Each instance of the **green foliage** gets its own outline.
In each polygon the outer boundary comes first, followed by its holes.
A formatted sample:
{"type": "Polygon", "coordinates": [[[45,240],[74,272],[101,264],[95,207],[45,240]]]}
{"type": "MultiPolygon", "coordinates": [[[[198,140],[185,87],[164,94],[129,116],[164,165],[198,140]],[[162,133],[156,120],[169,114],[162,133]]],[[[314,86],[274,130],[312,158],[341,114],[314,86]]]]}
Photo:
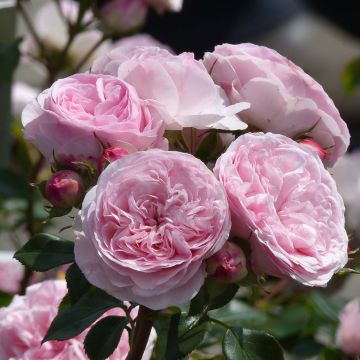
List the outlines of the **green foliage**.
{"type": "Polygon", "coordinates": [[[346,91],[351,95],[360,84],[360,58],[357,58],[347,65],[345,69],[344,70],[342,77],[343,85],[346,91]]]}
{"type": "Polygon", "coordinates": [[[231,300],[236,294],[239,288],[238,284],[229,284],[221,283],[208,277],[196,297],[192,300],[190,304],[189,315],[195,315],[204,312],[222,307],[231,301],[231,300]]]}
{"type": "Polygon", "coordinates": [[[3,307],[5,307],[9,305],[12,299],[12,295],[7,293],[3,293],[5,292],[0,291],[0,308],[3,307]]]}
{"type": "Polygon", "coordinates": [[[84,343],[84,347],[87,354],[90,360],[103,360],[108,358],[114,351],[118,345],[122,334],[125,328],[129,321],[126,317],[116,316],[109,316],[100,320],[91,328],[86,337],[84,343]]]}
{"type": "Polygon", "coordinates": [[[225,333],[223,341],[223,352],[226,360],[262,360],[267,359],[270,355],[272,360],[283,360],[284,356],[281,347],[275,338],[269,334],[262,332],[238,328],[230,328],[225,333]]]}
{"type": "Polygon", "coordinates": [[[71,304],[74,304],[81,299],[81,297],[89,291],[92,286],[87,280],[77,265],[74,262],[67,271],[66,276],[66,280],[68,289],[68,293],[70,300],[71,304]]]}
{"type": "Polygon", "coordinates": [[[70,263],[74,261],[74,246],[73,242],[65,240],[57,236],[46,234],[38,234],[33,237],[21,248],[15,253],[14,257],[24,265],[35,271],[43,272],[64,264],[70,263]]]}
{"type": "Polygon", "coordinates": [[[179,310],[174,313],[163,314],[156,319],[155,323],[155,327],[158,335],[158,339],[156,347],[156,356],[160,359],[176,359],[181,358],[188,354],[198,346],[204,339],[209,327],[208,317],[204,316],[186,316],[185,314],[181,314],[179,310]]]}
{"type": "Polygon", "coordinates": [[[68,303],[57,315],[53,321],[43,341],[44,342],[51,340],[66,340],[78,335],[92,324],[96,320],[107,311],[113,308],[121,306],[121,302],[98,288],[92,287],[73,305],[68,303]]]}

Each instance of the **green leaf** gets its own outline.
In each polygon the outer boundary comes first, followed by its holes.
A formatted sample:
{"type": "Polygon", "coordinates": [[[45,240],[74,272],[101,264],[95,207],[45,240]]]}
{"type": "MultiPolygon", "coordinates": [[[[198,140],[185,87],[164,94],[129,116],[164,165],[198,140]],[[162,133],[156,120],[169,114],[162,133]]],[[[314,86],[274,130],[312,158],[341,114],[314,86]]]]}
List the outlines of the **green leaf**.
{"type": "Polygon", "coordinates": [[[11,302],[13,297],[11,294],[5,293],[1,291],[0,292],[0,308],[8,306],[11,302]]]}
{"type": "Polygon", "coordinates": [[[349,359],[348,357],[339,350],[337,349],[326,348],[319,354],[321,355],[317,358],[320,360],[345,360],[349,359]]]}
{"type": "Polygon", "coordinates": [[[248,359],[246,352],[243,350],[242,343],[242,334],[237,332],[233,329],[228,329],[225,334],[223,340],[223,353],[225,357],[226,360],[233,360],[248,359]]]}
{"type": "Polygon", "coordinates": [[[200,316],[186,316],[178,313],[158,317],[155,323],[155,327],[158,334],[158,339],[156,349],[157,358],[162,359],[178,359],[188,354],[198,346],[203,340],[208,330],[208,318],[200,316]]]}
{"type": "Polygon", "coordinates": [[[74,243],[56,236],[48,234],[38,234],[33,237],[20,249],[15,253],[14,257],[24,265],[35,271],[43,272],[64,264],[70,263],[74,261],[74,243]]]}
{"type": "Polygon", "coordinates": [[[7,198],[28,198],[30,193],[30,186],[20,174],[11,170],[7,169],[0,169],[0,197],[7,198]]]}
{"type": "Polygon", "coordinates": [[[114,351],[118,345],[122,334],[126,326],[129,321],[127,318],[118,316],[109,316],[98,321],[90,330],[86,336],[84,343],[85,350],[90,360],[103,360],[108,358],[114,351]]]}
{"type": "Polygon", "coordinates": [[[195,298],[190,303],[189,315],[195,315],[207,310],[211,310],[223,307],[227,304],[233,299],[237,292],[240,287],[236,284],[227,284],[219,282],[209,277],[206,279],[204,284],[195,298]]]}
{"type": "Polygon", "coordinates": [[[20,53],[18,47],[20,41],[17,40],[9,44],[0,44],[0,82],[11,82],[13,72],[14,72],[18,64],[20,53]]]}
{"type": "Polygon", "coordinates": [[[196,348],[203,340],[208,330],[209,322],[208,324],[207,318],[196,316],[189,317],[184,317],[180,319],[179,328],[179,337],[178,344],[181,355],[186,355],[196,348]]]}
{"type": "Polygon", "coordinates": [[[356,88],[356,87],[360,85],[360,58],[357,58],[345,67],[342,77],[343,85],[346,91],[350,94],[352,94],[356,88]]]}
{"type": "Polygon", "coordinates": [[[93,286],[87,293],[82,296],[80,300],[71,306],[67,305],[64,308],[55,318],[49,328],[43,342],[51,340],[65,340],[78,335],[87,328],[97,319],[107,311],[111,309],[122,305],[121,301],[109,295],[105,292],[93,286]]]}
{"type": "Polygon", "coordinates": [[[87,280],[75,262],[69,268],[66,273],[66,280],[68,289],[68,293],[71,301],[71,304],[75,304],[92,286],[87,280]]]}
{"type": "Polygon", "coordinates": [[[238,300],[233,300],[227,305],[219,310],[211,311],[211,317],[230,325],[234,325],[248,328],[253,329],[262,329],[268,321],[268,317],[264,313],[238,300]]]}
{"type": "Polygon", "coordinates": [[[241,332],[239,328],[232,328],[226,331],[223,341],[223,352],[226,360],[259,360],[268,359],[270,354],[272,360],[283,360],[284,358],[283,352],[279,344],[274,337],[266,333],[262,332],[245,329],[241,332]]]}
{"type": "Polygon", "coordinates": [[[326,320],[331,322],[338,323],[338,314],[341,309],[341,307],[332,302],[329,298],[324,296],[318,291],[311,291],[308,295],[306,300],[316,313],[326,320]]]}

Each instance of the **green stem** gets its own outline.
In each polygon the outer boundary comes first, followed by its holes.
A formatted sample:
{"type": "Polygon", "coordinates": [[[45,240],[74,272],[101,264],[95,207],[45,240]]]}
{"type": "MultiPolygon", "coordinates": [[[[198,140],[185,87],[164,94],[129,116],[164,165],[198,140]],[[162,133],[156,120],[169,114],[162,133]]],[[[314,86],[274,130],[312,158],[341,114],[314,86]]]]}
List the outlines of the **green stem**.
{"type": "Polygon", "coordinates": [[[141,360],[142,357],[149,339],[149,338],[154,321],[154,318],[157,312],[153,310],[147,308],[140,305],[138,315],[136,320],[136,324],[130,350],[126,360],[141,360]]]}

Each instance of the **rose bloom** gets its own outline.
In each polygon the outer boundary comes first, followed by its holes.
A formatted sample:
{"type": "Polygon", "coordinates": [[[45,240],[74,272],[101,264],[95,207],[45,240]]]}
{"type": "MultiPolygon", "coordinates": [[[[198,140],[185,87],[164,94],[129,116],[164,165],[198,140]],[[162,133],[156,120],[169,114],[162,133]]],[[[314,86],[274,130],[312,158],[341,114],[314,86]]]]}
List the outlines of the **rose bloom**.
{"type": "MultiPolygon", "coordinates": [[[[48,51],[58,53],[62,51],[68,40],[69,35],[67,22],[76,23],[79,6],[79,2],[71,0],[60,0],[59,5],[64,16],[61,15],[55,2],[49,1],[43,4],[35,14],[33,24],[36,32],[48,51]]],[[[84,57],[103,36],[102,32],[94,28],[90,27],[76,36],[68,51],[68,55],[67,59],[73,66],[77,66],[84,57]]],[[[29,33],[25,33],[25,41],[21,44],[22,53],[29,53],[38,57],[39,53],[38,45],[29,33]]],[[[95,58],[108,50],[110,45],[110,41],[104,41],[101,45],[96,48],[82,68],[82,70],[87,70],[95,58]]],[[[93,16],[90,10],[84,14],[82,25],[93,20],[93,16]]]]}
{"type": "Polygon", "coordinates": [[[336,342],[337,346],[343,350],[347,354],[351,356],[360,356],[360,335],[359,331],[360,313],[360,299],[354,299],[345,306],[341,312],[339,317],[340,321],[340,324],[337,330],[336,337],[336,342]]]}
{"type": "Polygon", "coordinates": [[[170,130],[180,130],[184,127],[192,127],[200,129],[212,128],[238,130],[248,127],[235,114],[249,107],[249,103],[239,103],[228,107],[228,100],[224,92],[213,81],[205,68],[199,61],[195,60],[193,53],[184,53],[176,56],[166,50],[155,47],[140,47],[119,47],[98,58],[92,66],[92,72],[116,76],[134,86],[142,99],[151,101],[161,114],[166,124],[166,128],[170,130]]]}
{"type": "Polygon", "coordinates": [[[230,215],[224,190],[210,170],[199,160],[189,154],[155,149],[144,152],[136,152],[110,164],[101,175],[96,186],[87,194],[83,202],[81,214],[77,221],[77,228],[75,246],[75,261],[89,281],[119,299],[133,301],[152,309],[158,310],[173,305],[180,305],[191,299],[198,292],[205,278],[205,267],[204,260],[221,249],[228,237],[230,229],[230,215]]]}
{"type": "Polygon", "coordinates": [[[76,160],[93,160],[97,162],[102,153],[103,146],[115,146],[125,148],[129,151],[141,150],[153,147],[167,147],[162,137],[164,130],[162,121],[159,116],[146,101],[141,100],[132,86],[112,76],[89,74],[78,74],[56,81],[51,87],[42,93],[24,109],[22,116],[25,138],[34,144],[49,161],[53,160],[53,155],[61,157],[68,156],[76,160]]]}
{"type": "Polygon", "coordinates": [[[0,291],[2,292],[14,294],[18,292],[20,288],[20,284],[24,273],[24,269],[23,265],[13,258],[13,252],[1,251],[0,254],[0,291]]]}
{"type": "Polygon", "coordinates": [[[273,50],[260,46],[244,43],[246,44],[232,45],[226,44],[216,47],[214,52],[205,54],[204,63],[216,83],[222,86],[232,102],[247,101],[251,103],[251,107],[242,113],[242,119],[249,124],[262,130],[294,137],[311,129],[310,136],[325,149],[327,149],[327,156],[324,162],[327,166],[332,166],[340,156],[344,154],[349,144],[350,135],[347,127],[334,104],[321,86],[301,69],[290,61],[273,50]]]}
{"type": "Polygon", "coordinates": [[[167,50],[171,53],[175,52],[168,46],[155,39],[155,38],[150,35],[145,33],[140,33],[142,34],[137,34],[130,36],[124,37],[117,41],[113,43],[112,48],[113,49],[124,46],[127,47],[134,47],[138,46],[149,47],[156,47],[167,50]]]}
{"type": "MultiPolygon", "coordinates": [[[[8,307],[0,309],[0,359],[13,360],[66,360],[86,360],[88,359],[83,346],[83,342],[88,331],[86,330],[75,338],[63,341],[49,341],[41,345],[41,343],[52,321],[56,316],[60,302],[67,292],[66,282],[61,280],[50,280],[28,287],[25,296],[15,296],[12,302],[8,307]]],[[[129,350],[128,333],[124,330],[118,346],[115,351],[108,359],[111,360],[125,360],[129,350]]],[[[150,360],[153,346],[156,335],[152,332],[148,345],[142,360],[150,360]]],[[[107,312],[104,316],[114,315],[119,316],[125,316],[124,310],[117,308],[107,312]]]]}
{"type": "Polygon", "coordinates": [[[333,179],[323,165],[319,157],[314,155],[311,150],[282,135],[274,134],[253,133],[240,136],[217,161],[214,172],[226,189],[233,220],[233,233],[244,239],[250,239],[252,251],[251,260],[253,269],[257,272],[278,276],[290,277],[306,285],[313,286],[325,286],[333,274],[344,266],[347,261],[348,238],[344,226],[344,206],[333,179]]]}
{"type": "Polygon", "coordinates": [[[107,2],[106,2],[104,6],[99,9],[100,17],[101,19],[107,27],[120,34],[128,33],[135,30],[141,26],[144,22],[147,14],[148,7],[144,0],[112,0],[107,2]]]}

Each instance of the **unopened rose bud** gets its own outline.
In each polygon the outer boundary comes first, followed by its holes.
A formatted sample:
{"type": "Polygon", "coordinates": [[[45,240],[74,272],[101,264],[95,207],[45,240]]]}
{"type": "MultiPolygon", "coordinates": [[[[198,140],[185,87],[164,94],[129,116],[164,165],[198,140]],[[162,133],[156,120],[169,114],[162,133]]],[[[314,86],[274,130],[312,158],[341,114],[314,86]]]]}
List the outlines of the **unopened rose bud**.
{"type": "Polygon", "coordinates": [[[339,317],[340,323],[336,335],[336,342],[337,346],[343,350],[347,354],[351,356],[360,356],[360,332],[358,331],[360,319],[360,299],[354,299],[346,305],[344,309],[341,312],[339,317]]]}
{"type": "Polygon", "coordinates": [[[302,139],[299,143],[306,146],[310,148],[317,153],[321,160],[323,160],[325,159],[327,155],[327,151],[318,143],[315,141],[311,139],[304,139],[303,141],[302,139]]]}
{"type": "Polygon", "coordinates": [[[207,271],[209,275],[218,280],[223,282],[230,283],[234,283],[239,281],[247,275],[246,260],[244,253],[240,247],[233,243],[228,241],[220,251],[215,254],[207,260],[207,271]]]}
{"type": "Polygon", "coordinates": [[[98,169],[99,173],[103,171],[106,166],[106,164],[122,158],[123,157],[129,154],[130,153],[126,150],[122,148],[114,147],[111,147],[104,149],[103,153],[98,162],[98,169]]]}
{"type": "Polygon", "coordinates": [[[57,172],[47,181],[45,189],[45,196],[48,201],[54,206],[58,208],[62,208],[66,209],[76,205],[80,202],[83,197],[85,192],[83,183],[82,179],[79,174],[73,171],[69,170],[63,170],[58,172],[57,172]]]}

